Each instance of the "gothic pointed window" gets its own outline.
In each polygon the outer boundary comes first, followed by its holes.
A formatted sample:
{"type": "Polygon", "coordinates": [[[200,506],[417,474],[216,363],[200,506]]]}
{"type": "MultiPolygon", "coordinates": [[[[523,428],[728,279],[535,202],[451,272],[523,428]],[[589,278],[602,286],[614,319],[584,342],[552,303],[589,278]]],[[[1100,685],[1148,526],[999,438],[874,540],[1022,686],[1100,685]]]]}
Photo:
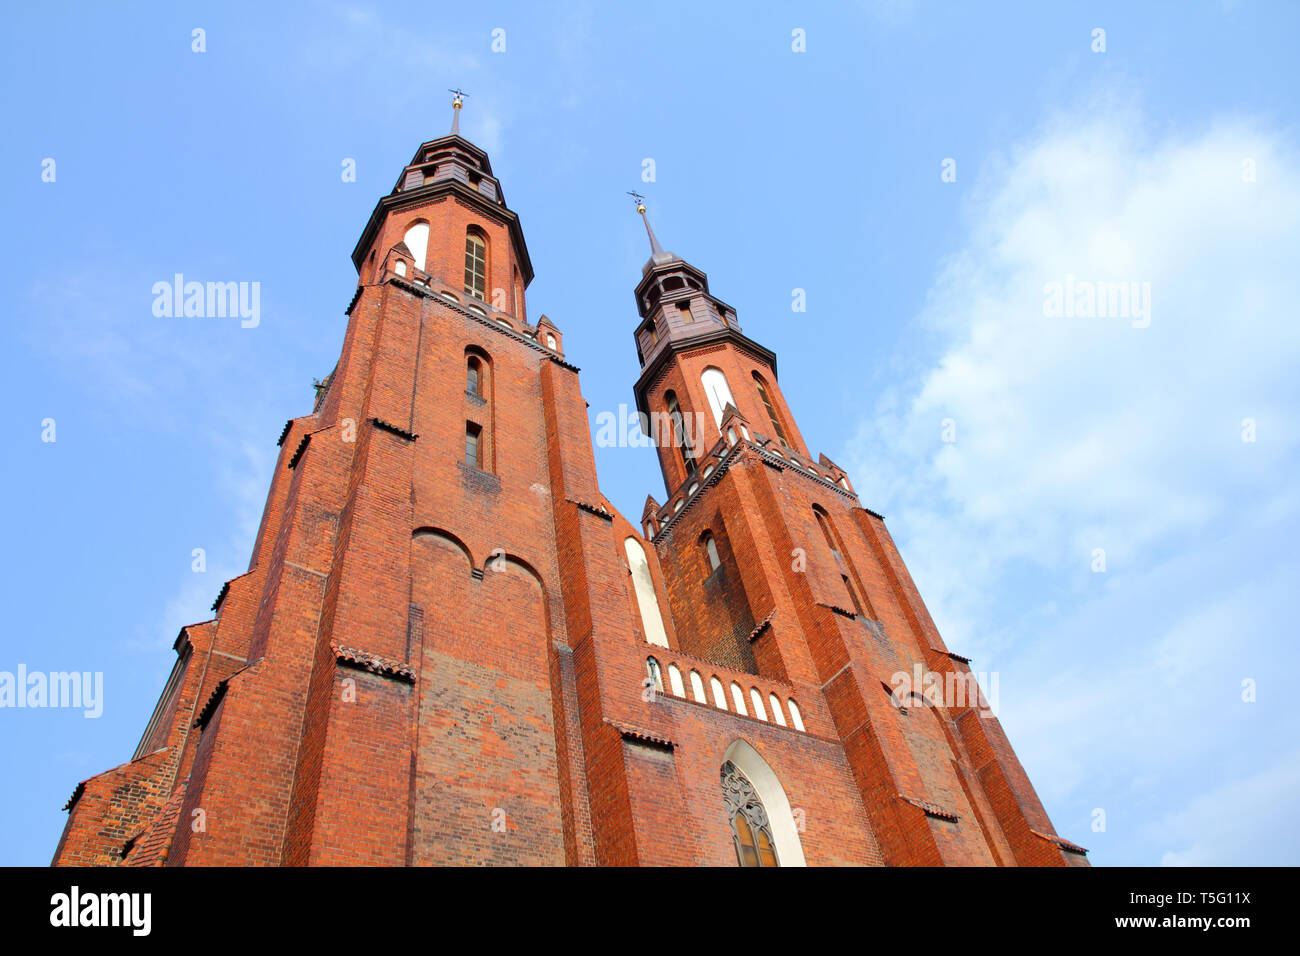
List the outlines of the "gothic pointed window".
{"type": "Polygon", "coordinates": [[[464,292],[481,300],[486,300],[486,270],[487,252],[485,240],[478,234],[471,232],[466,234],[465,251],[465,269],[464,292]]]}
{"type": "Polygon", "coordinates": [[[684,420],[675,392],[670,391],[665,394],[665,398],[671,431],[670,443],[679,448],[685,468],[688,473],[694,473],[696,467],[693,452],[685,426],[684,420]]]}
{"type": "Polygon", "coordinates": [[[429,223],[422,221],[411,224],[404,234],[403,240],[413,256],[415,268],[424,271],[426,264],[426,258],[429,234],[429,223]]]}
{"type": "Polygon", "coordinates": [[[711,533],[705,532],[702,537],[701,542],[704,548],[710,571],[710,573],[715,570],[720,566],[720,559],[715,539],[711,533]]]}
{"type": "Polygon", "coordinates": [[[842,563],[842,556],[838,544],[833,535],[828,522],[828,517],[820,508],[814,507],[814,513],[815,517],[826,543],[837,563],[842,563]]]}
{"type": "Polygon", "coordinates": [[[764,406],[770,422],[777,436],[783,444],[789,445],[786,435],[762,378],[755,372],[753,378],[760,398],[764,406]]]}
{"type": "Polygon", "coordinates": [[[634,538],[629,536],[625,539],[624,546],[633,585],[633,589],[641,619],[644,639],[648,643],[664,647],[669,646],[650,567],[644,550],[634,538]]]}
{"type": "Polygon", "coordinates": [[[726,810],[730,823],[738,862],[741,867],[779,867],[771,827],[765,808],[752,784],[730,760],[721,767],[721,783],[726,810]]]}
{"type": "Polygon", "coordinates": [[[701,376],[701,381],[710,405],[716,424],[720,427],[724,411],[728,404],[734,405],[734,401],[725,375],[719,368],[712,367],[705,369],[701,376]]]}

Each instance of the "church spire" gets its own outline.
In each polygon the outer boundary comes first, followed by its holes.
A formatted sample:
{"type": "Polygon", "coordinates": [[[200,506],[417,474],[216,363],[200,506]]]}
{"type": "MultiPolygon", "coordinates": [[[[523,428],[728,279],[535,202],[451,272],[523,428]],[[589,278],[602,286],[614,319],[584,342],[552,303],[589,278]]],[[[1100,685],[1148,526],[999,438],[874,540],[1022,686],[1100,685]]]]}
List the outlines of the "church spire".
{"type": "Polygon", "coordinates": [[[646,269],[652,266],[680,259],[676,255],[663,249],[658,240],[648,219],[646,207],[644,203],[644,197],[634,191],[629,191],[628,195],[633,197],[637,204],[636,208],[643,220],[651,248],[651,257],[646,265],[646,269]]]}

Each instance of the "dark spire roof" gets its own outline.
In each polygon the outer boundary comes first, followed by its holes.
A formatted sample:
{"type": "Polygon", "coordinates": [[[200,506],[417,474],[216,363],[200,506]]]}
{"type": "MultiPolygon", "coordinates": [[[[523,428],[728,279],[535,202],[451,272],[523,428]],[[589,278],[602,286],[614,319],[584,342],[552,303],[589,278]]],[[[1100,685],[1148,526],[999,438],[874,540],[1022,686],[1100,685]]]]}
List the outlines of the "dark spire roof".
{"type": "Polygon", "coordinates": [[[648,219],[644,202],[638,201],[637,210],[642,217],[651,247],[651,256],[643,268],[643,273],[647,272],[654,266],[681,260],[677,255],[662,248],[656,236],[648,219]]]}

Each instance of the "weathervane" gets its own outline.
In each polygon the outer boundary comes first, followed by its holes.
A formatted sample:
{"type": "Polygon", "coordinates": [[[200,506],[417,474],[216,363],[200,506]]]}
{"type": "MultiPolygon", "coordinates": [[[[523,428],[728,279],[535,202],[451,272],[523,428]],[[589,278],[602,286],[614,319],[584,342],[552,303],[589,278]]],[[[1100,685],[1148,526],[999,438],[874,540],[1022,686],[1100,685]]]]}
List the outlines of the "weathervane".
{"type": "Polygon", "coordinates": [[[459,88],[447,90],[455,95],[452,102],[453,110],[453,122],[451,131],[451,135],[459,135],[459,112],[463,106],[463,98],[470,95],[459,88]]]}
{"type": "Polygon", "coordinates": [[[646,211],[644,203],[644,197],[636,191],[628,191],[627,195],[631,196],[637,203],[637,212],[644,215],[646,211]]]}

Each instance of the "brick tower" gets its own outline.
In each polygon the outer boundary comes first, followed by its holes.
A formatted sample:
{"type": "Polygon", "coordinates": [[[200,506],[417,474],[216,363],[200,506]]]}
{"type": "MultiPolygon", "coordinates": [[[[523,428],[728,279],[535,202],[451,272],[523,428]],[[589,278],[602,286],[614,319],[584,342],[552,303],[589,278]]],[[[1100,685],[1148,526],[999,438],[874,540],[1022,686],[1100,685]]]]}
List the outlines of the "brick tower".
{"type": "Polygon", "coordinates": [[[660,247],[647,220],[652,253],[637,288],[638,405],[657,444],[668,504],[648,500],[638,528],[617,513],[598,488],[585,404],[559,328],[543,314],[530,323],[524,297],[533,273],[523,233],[484,152],[460,136],[455,121],[450,134],[423,144],[371,216],[352,255],[360,276],[338,364],[319,389],[313,413],[288,422],[249,569],[220,590],[213,619],[181,629],[175,666],[132,761],[78,784],[54,863],[132,866],[330,864],[1085,865],[1082,849],[1057,836],[998,723],[976,693],[954,702],[941,679],[969,675],[966,660],[946,650],[879,516],[859,505],[847,475],[824,456],[813,462],[778,386],[775,355],[741,333],[734,310],[711,294],[705,273],[660,247]],[[941,680],[902,688],[897,676],[924,673],[941,680]]]}

